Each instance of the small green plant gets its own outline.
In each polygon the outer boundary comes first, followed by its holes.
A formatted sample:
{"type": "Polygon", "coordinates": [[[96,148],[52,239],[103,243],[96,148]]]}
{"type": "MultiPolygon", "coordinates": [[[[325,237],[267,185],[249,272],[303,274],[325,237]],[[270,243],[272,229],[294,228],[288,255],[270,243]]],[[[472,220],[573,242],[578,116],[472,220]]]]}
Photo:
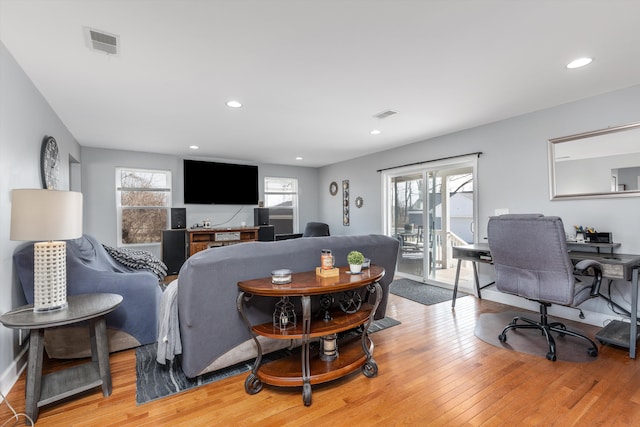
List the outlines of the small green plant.
{"type": "Polygon", "coordinates": [[[347,260],[349,264],[360,265],[364,262],[365,257],[364,256],[361,252],[357,251],[351,251],[347,256],[347,260]]]}

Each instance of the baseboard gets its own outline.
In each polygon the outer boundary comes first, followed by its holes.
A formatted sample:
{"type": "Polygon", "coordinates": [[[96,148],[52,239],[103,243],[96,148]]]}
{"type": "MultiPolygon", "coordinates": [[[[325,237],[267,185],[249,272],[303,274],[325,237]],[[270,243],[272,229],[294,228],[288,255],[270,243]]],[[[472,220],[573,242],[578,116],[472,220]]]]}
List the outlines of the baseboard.
{"type": "Polygon", "coordinates": [[[7,368],[0,377],[0,389],[5,396],[6,396],[17,381],[24,369],[26,368],[28,359],[28,350],[29,346],[25,345],[16,358],[7,368]]]}

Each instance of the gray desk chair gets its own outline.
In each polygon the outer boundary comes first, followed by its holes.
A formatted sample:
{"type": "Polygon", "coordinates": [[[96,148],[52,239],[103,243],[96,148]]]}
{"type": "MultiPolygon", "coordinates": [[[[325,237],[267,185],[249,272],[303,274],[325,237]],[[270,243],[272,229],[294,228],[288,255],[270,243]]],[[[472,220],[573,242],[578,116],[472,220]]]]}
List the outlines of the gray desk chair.
{"type": "Polygon", "coordinates": [[[324,223],[316,222],[307,222],[306,226],[302,237],[317,237],[328,236],[330,235],[329,228],[328,224],[324,223]]]}
{"type": "Polygon", "coordinates": [[[551,332],[557,332],[560,336],[569,335],[587,340],[591,345],[587,353],[595,358],[598,353],[596,343],[586,336],[567,330],[565,325],[559,322],[549,323],[547,319],[547,307],[553,304],[575,307],[591,297],[597,296],[602,278],[600,263],[590,260],[583,260],[574,267],[568,254],[564,227],[561,218],[534,214],[504,215],[490,218],[488,225],[488,240],[495,269],[495,282],[498,290],[539,302],[540,306],[540,322],[516,316],[505,328],[499,336],[500,342],[506,342],[508,330],[521,328],[530,329],[539,329],[546,338],[549,348],[546,358],[552,361],[556,361],[556,344],[551,332]],[[586,275],[589,268],[594,277],[591,285],[579,280],[575,275],[586,275]]]}

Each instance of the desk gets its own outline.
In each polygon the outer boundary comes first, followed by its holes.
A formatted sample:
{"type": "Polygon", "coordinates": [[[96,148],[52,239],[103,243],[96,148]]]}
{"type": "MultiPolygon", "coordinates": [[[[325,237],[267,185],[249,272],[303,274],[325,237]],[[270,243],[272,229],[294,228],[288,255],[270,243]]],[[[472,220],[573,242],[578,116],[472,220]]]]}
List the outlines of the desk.
{"type": "Polygon", "coordinates": [[[453,246],[452,251],[452,257],[458,260],[454,285],[452,303],[452,309],[455,308],[455,303],[457,294],[461,264],[464,260],[472,262],[477,295],[481,300],[481,289],[495,283],[493,282],[481,287],[479,283],[479,280],[476,263],[483,263],[492,264],[492,259],[488,243],[479,243],[475,244],[460,246],[453,246]]]}
{"type": "MultiPolygon", "coordinates": [[[[569,251],[570,260],[575,264],[584,259],[591,259],[601,263],[603,270],[603,278],[626,281],[631,283],[632,298],[629,336],[626,335],[626,324],[625,327],[624,336],[609,340],[605,335],[601,335],[604,330],[597,334],[596,338],[602,342],[608,342],[625,347],[629,347],[629,357],[635,359],[636,355],[637,333],[638,281],[638,268],[640,264],[640,255],[626,254],[605,254],[593,252],[569,251]]],[[[473,262],[474,271],[477,293],[480,298],[480,289],[477,272],[476,263],[493,263],[488,243],[478,243],[476,244],[453,247],[453,257],[458,259],[458,263],[453,293],[452,308],[454,308],[458,285],[461,260],[468,260],[473,262]]],[[[619,334],[620,330],[615,332],[619,334]]]]}
{"type": "Polygon", "coordinates": [[[26,387],[26,413],[35,423],[40,407],[66,398],[102,385],[103,396],[110,396],[112,389],[109,361],[108,340],[106,329],[105,315],[115,310],[122,301],[122,296],[114,294],[82,294],[68,297],[68,306],[60,310],[48,312],[33,312],[33,305],[22,306],[0,316],[0,323],[9,328],[30,330],[30,335],[26,387]],[[74,324],[83,321],[89,321],[92,355],[91,361],[42,376],[44,339],[44,329],[74,324]]]}

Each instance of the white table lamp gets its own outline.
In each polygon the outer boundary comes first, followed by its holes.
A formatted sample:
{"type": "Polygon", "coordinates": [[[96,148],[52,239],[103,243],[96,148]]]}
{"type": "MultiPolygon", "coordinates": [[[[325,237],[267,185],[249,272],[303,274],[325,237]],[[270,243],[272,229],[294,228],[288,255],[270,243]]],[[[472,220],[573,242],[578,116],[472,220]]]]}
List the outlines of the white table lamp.
{"type": "Polygon", "coordinates": [[[67,306],[66,295],[66,240],[82,237],[82,193],[75,192],[41,189],[13,189],[12,193],[11,208],[11,225],[10,240],[42,241],[34,244],[34,311],[49,311],[61,309],[67,306]]]}

